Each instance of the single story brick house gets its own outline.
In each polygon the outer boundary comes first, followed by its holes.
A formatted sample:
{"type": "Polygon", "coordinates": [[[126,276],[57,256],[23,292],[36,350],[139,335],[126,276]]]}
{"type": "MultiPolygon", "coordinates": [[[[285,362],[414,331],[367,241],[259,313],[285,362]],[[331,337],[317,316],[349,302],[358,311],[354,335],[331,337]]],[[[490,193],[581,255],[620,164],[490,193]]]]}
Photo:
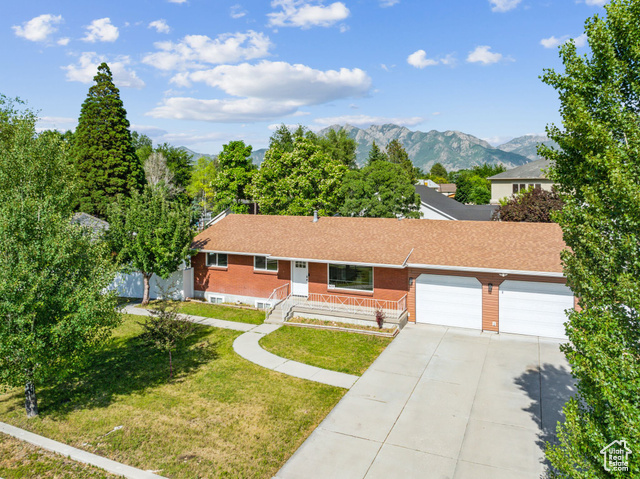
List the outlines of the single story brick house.
{"type": "Polygon", "coordinates": [[[575,306],[575,299],[563,276],[560,253],[565,247],[560,229],[557,224],[364,218],[271,216],[230,214],[219,219],[194,239],[193,247],[200,252],[191,259],[194,275],[194,296],[213,302],[242,302],[265,308],[283,309],[284,317],[293,309],[331,311],[336,315],[363,314],[372,319],[376,310],[384,310],[387,316],[402,324],[407,321],[471,328],[482,330],[564,338],[565,310],[575,306]]]}

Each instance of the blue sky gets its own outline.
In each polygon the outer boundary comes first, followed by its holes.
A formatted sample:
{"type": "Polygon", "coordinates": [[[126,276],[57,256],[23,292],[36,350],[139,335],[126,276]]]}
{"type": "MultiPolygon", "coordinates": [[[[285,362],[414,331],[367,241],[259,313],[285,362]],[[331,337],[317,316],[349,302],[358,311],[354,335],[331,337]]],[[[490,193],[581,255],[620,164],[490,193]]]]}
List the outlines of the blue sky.
{"type": "Polygon", "coordinates": [[[559,122],[557,94],[538,79],[544,68],[561,69],[556,45],[570,37],[587,53],[583,33],[584,20],[595,14],[604,14],[604,0],[452,0],[448,1],[408,0],[122,0],[30,0],[26,2],[3,2],[0,24],[0,93],[23,99],[41,114],[40,128],[73,129],[99,62],[109,62],[133,128],[152,137],[155,141],[187,146],[199,152],[217,153],[225,142],[241,139],[257,148],[266,146],[275,124],[302,124],[316,129],[336,123],[348,123],[365,128],[371,124],[398,123],[415,130],[459,130],[496,143],[526,134],[543,133],[546,123],[559,122]]]}

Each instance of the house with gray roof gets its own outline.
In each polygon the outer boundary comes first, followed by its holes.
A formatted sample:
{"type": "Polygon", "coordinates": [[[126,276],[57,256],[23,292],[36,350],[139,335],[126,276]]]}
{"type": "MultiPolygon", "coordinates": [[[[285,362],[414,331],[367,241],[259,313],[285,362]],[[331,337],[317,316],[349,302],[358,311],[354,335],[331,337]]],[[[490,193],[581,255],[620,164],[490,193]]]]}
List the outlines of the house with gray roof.
{"type": "Polygon", "coordinates": [[[435,189],[424,185],[415,185],[416,192],[420,197],[420,210],[423,214],[422,218],[427,219],[431,219],[467,221],[490,221],[493,213],[498,207],[494,205],[465,205],[439,192],[435,189]]]}
{"type": "Polygon", "coordinates": [[[547,178],[546,173],[550,165],[550,161],[546,159],[533,161],[512,169],[487,178],[491,183],[491,204],[498,204],[500,199],[510,197],[515,194],[530,187],[538,188],[551,191],[553,186],[553,182],[547,178]]]}

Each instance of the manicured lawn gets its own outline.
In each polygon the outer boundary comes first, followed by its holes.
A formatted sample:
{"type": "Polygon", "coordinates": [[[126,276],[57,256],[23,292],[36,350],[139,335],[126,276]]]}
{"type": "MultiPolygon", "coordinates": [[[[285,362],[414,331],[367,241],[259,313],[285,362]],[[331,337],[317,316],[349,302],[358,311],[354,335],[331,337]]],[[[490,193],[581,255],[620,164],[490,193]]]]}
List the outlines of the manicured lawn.
{"type": "MultiPolygon", "coordinates": [[[[231,306],[194,302],[170,302],[177,305],[181,313],[218,319],[239,322],[243,322],[253,324],[263,324],[265,317],[265,312],[261,310],[237,308],[231,306]]],[[[156,301],[152,301],[147,308],[153,308],[156,301]]]]}
{"type": "Polygon", "coordinates": [[[4,434],[0,433],[0,477],[7,479],[76,479],[114,479],[118,477],[102,470],[82,463],[77,462],[37,447],[4,434]]]}
{"type": "Polygon", "coordinates": [[[279,356],[314,366],[341,372],[358,375],[362,374],[388,345],[392,339],[353,333],[323,330],[290,326],[285,326],[261,339],[260,344],[263,348],[279,356]]]}
{"type": "Polygon", "coordinates": [[[93,357],[90,364],[72,380],[38,390],[41,416],[27,421],[24,411],[23,391],[18,389],[0,396],[0,420],[94,453],[146,470],[173,478],[218,477],[239,478],[271,478],[340,399],[346,390],[291,377],[262,368],[243,359],[232,351],[232,342],[241,333],[202,326],[174,353],[175,378],[168,381],[168,358],[141,343],[139,339],[141,317],[127,317],[123,325],[118,328],[110,344],[93,357]]]}

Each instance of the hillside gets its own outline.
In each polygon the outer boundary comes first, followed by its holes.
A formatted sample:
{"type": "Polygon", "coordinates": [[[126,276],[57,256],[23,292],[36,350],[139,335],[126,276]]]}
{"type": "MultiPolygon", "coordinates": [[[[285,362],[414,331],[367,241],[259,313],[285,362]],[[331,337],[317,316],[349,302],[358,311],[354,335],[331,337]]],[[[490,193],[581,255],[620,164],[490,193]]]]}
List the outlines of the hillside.
{"type": "Polygon", "coordinates": [[[528,158],[533,161],[541,159],[541,158],[537,153],[537,145],[541,143],[558,149],[558,144],[551,140],[545,136],[537,135],[526,135],[514,139],[497,147],[497,148],[506,152],[514,153],[528,158]]]}

